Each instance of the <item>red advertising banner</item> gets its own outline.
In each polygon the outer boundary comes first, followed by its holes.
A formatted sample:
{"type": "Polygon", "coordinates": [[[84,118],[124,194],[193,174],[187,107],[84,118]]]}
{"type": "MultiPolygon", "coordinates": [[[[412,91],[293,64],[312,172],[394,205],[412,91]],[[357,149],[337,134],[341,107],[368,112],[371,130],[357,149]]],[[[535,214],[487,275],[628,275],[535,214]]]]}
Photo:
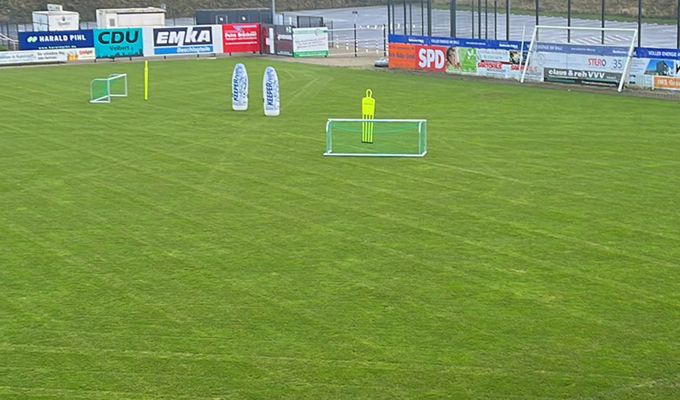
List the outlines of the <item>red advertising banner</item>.
{"type": "Polygon", "coordinates": [[[389,49],[389,67],[395,69],[421,70],[424,71],[445,72],[447,63],[447,48],[436,46],[427,46],[404,44],[392,43],[389,49]]]}
{"type": "Polygon", "coordinates": [[[261,48],[260,41],[260,24],[230,24],[222,26],[223,37],[224,53],[241,53],[248,52],[255,53],[259,52],[261,48]]]}
{"type": "Polygon", "coordinates": [[[417,69],[426,71],[439,72],[445,72],[447,60],[446,54],[448,48],[435,46],[417,46],[417,51],[416,55],[417,59],[417,69]]]}

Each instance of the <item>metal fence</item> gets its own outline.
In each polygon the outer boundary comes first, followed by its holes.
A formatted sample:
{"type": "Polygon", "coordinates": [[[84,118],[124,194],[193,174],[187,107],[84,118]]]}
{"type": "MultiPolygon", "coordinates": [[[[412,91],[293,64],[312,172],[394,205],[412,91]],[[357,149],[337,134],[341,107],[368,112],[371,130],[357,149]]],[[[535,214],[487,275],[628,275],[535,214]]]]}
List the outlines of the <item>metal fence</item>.
{"type": "Polygon", "coordinates": [[[354,25],[348,28],[334,28],[332,22],[328,24],[329,30],[329,47],[331,56],[351,56],[355,57],[366,56],[381,56],[386,57],[388,52],[387,29],[386,25],[354,25]]]}
{"type": "Polygon", "coordinates": [[[522,32],[531,32],[536,25],[583,26],[592,27],[635,28],[639,30],[638,46],[647,47],[680,48],[680,0],[444,0],[440,1],[426,0],[388,0],[387,8],[389,33],[413,35],[509,40],[522,40],[522,32]]]}

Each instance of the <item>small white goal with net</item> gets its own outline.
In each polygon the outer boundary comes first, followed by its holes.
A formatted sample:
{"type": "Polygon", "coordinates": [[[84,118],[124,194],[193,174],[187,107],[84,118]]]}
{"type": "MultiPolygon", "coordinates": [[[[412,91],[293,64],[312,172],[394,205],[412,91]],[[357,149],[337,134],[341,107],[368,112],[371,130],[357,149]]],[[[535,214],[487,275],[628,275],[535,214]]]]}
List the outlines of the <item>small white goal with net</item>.
{"type": "Polygon", "coordinates": [[[95,104],[106,104],[111,103],[112,98],[117,97],[128,97],[128,85],[127,74],[113,74],[106,78],[98,78],[91,81],[90,88],[90,103],[95,104]]]}
{"type": "Polygon", "coordinates": [[[326,149],[324,156],[357,157],[424,157],[427,153],[427,120],[414,119],[328,119],[326,126],[326,149]]]}

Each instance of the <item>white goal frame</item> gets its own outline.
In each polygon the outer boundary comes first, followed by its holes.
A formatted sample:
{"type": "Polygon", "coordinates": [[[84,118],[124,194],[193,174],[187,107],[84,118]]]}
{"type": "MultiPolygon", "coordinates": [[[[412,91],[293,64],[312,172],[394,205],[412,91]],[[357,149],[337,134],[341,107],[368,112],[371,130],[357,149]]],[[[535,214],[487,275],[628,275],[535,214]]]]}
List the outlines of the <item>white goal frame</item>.
{"type": "Polygon", "coordinates": [[[128,97],[128,83],[127,74],[113,74],[106,78],[99,78],[91,80],[90,89],[90,103],[95,104],[106,104],[110,103],[112,98],[117,97],[128,97]],[[105,82],[106,84],[106,95],[95,98],[94,91],[95,84],[105,82]],[[111,87],[112,82],[119,79],[123,79],[124,85],[124,89],[122,93],[116,93],[112,92],[111,87]]]}
{"type": "Polygon", "coordinates": [[[427,120],[421,119],[348,119],[332,118],[327,120],[326,127],[326,150],[323,156],[332,157],[387,157],[410,158],[421,158],[426,156],[427,152],[427,120]],[[417,124],[418,128],[419,149],[418,153],[339,153],[333,152],[333,141],[329,129],[333,122],[381,123],[410,123],[417,124]]]}
{"type": "MultiPolygon", "coordinates": [[[[600,32],[604,35],[607,32],[632,33],[631,41],[628,47],[628,52],[621,79],[618,85],[618,92],[622,92],[623,88],[629,77],[631,63],[639,34],[638,29],[620,28],[586,27],[562,26],[537,25],[534,28],[531,40],[520,81],[521,83],[525,83],[525,79],[532,57],[536,51],[536,44],[540,30],[559,30],[566,31],[570,34],[573,31],[593,31],[600,32]]],[[[606,44],[598,46],[604,47],[608,47],[606,44]]],[[[593,47],[598,45],[589,45],[593,47]]]]}

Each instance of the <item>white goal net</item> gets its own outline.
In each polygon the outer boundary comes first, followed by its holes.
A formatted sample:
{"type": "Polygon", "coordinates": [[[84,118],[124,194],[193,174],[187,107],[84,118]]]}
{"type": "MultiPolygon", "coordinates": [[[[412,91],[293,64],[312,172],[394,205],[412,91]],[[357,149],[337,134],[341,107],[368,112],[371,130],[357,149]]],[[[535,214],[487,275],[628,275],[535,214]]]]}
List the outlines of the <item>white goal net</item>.
{"type": "Polygon", "coordinates": [[[100,78],[92,80],[90,86],[90,103],[97,104],[102,104],[110,103],[112,98],[117,97],[128,97],[128,89],[127,74],[114,74],[106,78],[100,78]]]}
{"type": "Polygon", "coordinates": [[[621,93],[629,78],[629,72],[638,33],[636,29],[585,27],[547,26],[540,25],[535,27],[520,82],[531,81],[569,83],[597,85],[607,85],[615,87],[621,93]]]}
{"type": "Polygon", "coordinates": [[[326,126],[326,147],[325,156],[356,157],[424,157],[427,153],[427,120],[387,119],[328,119],[326,126]]]}

